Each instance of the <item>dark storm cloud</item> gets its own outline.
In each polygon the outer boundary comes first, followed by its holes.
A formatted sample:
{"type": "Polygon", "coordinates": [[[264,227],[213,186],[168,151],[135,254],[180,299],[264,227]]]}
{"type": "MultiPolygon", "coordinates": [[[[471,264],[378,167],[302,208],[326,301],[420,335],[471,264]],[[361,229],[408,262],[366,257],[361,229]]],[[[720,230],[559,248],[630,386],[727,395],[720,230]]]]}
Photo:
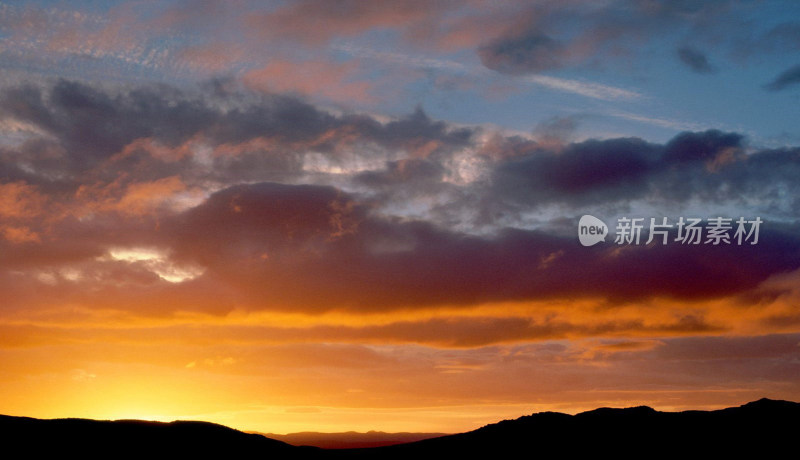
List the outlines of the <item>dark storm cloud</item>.
{"type": "Polygon", "coordinates": [[[672,164],[690,162],[701,162],[714,160],[719,154],[729,148],[738,149],[743,148],[743,136],[736,133],[725,133],[715,130],[710,130],[702,133],[694,132],[685,132],[676,136],[666,144],[663,154],[663,161],[667,164],[672,164]]]}
{"type": "Polygon", "coordinates": [[[780,91],[796,85],[800,82],[800,65],[796,65],[786,70],[780,74],[770,83],[764,86],[766,89],[772,91],[780,91]]]}
{"type": "Polygon", "coordinates": [[[371,135],[390,146],[399,147],[405,147],[412,143],[428,140],[438,140],[447,145],[464,146],[468,145],[473,132],[469,128],[450,129],[444,121],[434,121],[427,116],[421,107],[417,107],[415,111],[407,117],[387,123],[383,128],[373,123],[368,123],[372,128],[371,135]]]}
{"type": "Polygon", "coordinates": [[[479,48],[478,54],[483,64],[488,68],[502,73],[513,74],[520,74],[533,73],[561,66],[558,58],[562,48],[557,41],[534,30],[522,36],[503,37],[479,48]]]}
{"type": "Polygon", "coordinates": [[[504,148],[515,152],[515,157],[497,165],[492,173],[492,190],[488,196],[502,202],[534,207],[557,203],[575,208],[590,204],[624,203],[639,200],[680,203],[696,197],[710,203],[741,203],[752,200],[764,203],[763,211],[789,213],[800,205],[796,197],[800,187],[792,177],[800,172],[797,149],[762,150],[746,153],[744,138],[739,134],[710,130],[703,132],[687,132],[679,134],[665,144],[652,144],[636,138],[586,141],[567,145],[562,151],[553,151],[529,145],[527,153],[520,155],[516,148],[507,144],[504,148]]]}
{"type": "Polygon", "coordinates": [[[753,288],[773,274],[800,268],[800,240],[795,227],[763,229],[758,246],[641,246],[618,252],[613,245],[591,251],[579,246],[574,237],[559,237],[540,232],[507,229],[494,236],[480,237],[442,229],[425,222],[398,220],[374,215],[352,197],[330,187],[285,185],[266,183],[236,187],[215,193],[207,202],[181,216],[171,227],[179,257],[208,266],[211,276],[223,279],[242,290],[255,305],[315,311],[337,308],[360,310],[379,310],[441,304],[473,304],[494,301],[573,297],[602,297],[618,302],[653,298],[699,299],[730,295],[753,288]]]}
{"type": "Polygon", "coordinates": [[[702,74],[712,73],[716,70],[711,65],[707,57],[703,52],[688,46],[684,46],[677,49],[677,55],[680,61],[693,71],[702,74]]]}
{"type": "Polygon", "coordinates": [[[600,202],[638,195],[648,186],[644,180],[655,165],[659,148],[638,139],[614,139],[605,141],[589,141],[569,145],[563,152],[541,151],[500,164],[495,172],[494,181],[499,194],[506,195],[523,194],[538,202],[569,201],[577,199],[600,202]]]}
{"type": "Polygon", "coordinates": [[[49,91],[33,86],[5,89],[0,97],[3,115],[30,123],[61,141],[70,160],[80,169],[120,151],[126,144],[137,138],[154,136],[171,144],[182,141],[196,132],[202,125],[208,125],[213,118],[212,113],[204,106],[196,102],[177,97],[176,91],[164,87],[140,88],[127,95],[112,95],[84,84],[60,79],[49,91]]]}
{"type": "Polygon", "coordinates": [[[198,137],[213,147],[225,146],[236,154],[212,159],[216,166],[209,173],[221,180],[259,180],[280,178],[284,175],[299,172],[303,151],[330,153],[346,148],[353,152],[357,144],[371,143],[381,147],[422,156],[436,156],[469,144],[473,131],[469,129],[455,129],[440,121],[431,120],[420,107],[408,116],[383,124],[368,116],[356,115],[335,116],[293,97],[218,90],[203,96],[163,85],[142,85],[129,90],[102,89],[72,81],[60,80],[51,85],[7,87],[0,92],[0,117],[26,123],[44,133],[5,155],[0,170],[6,179],[30,179],[37,174],[50,180],[84,172],[102,165],[104,174],[146,170],[157,177],[174,174],[176,169],[190,170],[193,166],[187,157],[168,162],[154,160],[134,141],[148,139],[169,148],[179,148],[183,144],[198,137]],[[106,161],[124,151],[129,146],[128,158],[115,160],[118,171],[109,171],[106,161]],[[260,139],[263,144],[243,145],[260,139]],[[29,164],[28,169],[21,169],[19,164],[29,164]]]}

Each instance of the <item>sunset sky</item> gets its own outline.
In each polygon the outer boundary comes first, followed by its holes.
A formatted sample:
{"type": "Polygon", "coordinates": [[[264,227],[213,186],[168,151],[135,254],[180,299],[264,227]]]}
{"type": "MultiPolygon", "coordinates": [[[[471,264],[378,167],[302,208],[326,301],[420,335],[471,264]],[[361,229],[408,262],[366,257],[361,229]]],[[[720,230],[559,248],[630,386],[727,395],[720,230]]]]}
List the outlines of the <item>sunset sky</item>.
{"type": "Polygon", "coordinates": [[[365,1],[116,1],[0,2],[0,414],[40,417],[195,419],[266,432],[375,430],[457,432],[547,409],[572,413],[601,406],[649,405],[661,410],[706,409],[740,404],[763,397],[800,401],[800,3],[793,1],[365,1]],[[676,223],[681,218],[732,218],[731,243],[681,244],[675,228],[646,245],[650,218],[676,223]],[[586,213],[607,222],[612,235],[590,248],[579,244],[578,221],[586,213]],[[613,242],[620,218],[642,218],[646,226],[640,244],[613,242]],[[757,239],[735,242],[736,219],[761,220],[757,239]]]}

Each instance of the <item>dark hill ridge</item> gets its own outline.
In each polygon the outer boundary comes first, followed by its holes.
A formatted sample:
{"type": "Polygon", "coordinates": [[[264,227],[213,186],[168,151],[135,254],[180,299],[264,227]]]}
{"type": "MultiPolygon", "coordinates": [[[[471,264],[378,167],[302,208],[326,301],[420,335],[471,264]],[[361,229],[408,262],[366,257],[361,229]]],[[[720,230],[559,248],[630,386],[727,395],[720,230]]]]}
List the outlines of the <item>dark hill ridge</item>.
{"type": "Polygon", "coordinates": [[[149,458],[161,458],[169,456],[184,458],[189,455],[217,455],[221,456],[263,454],[275,458],[293,458],[306,453],[313,454],[318,449],[311,447],[297,447],[256,434],[250,434],[212,423],[193,421],[176,421],[168,423],[132,420],[103,421],[71,418],[44,420],[25,417],[15,417],[0,415],[0,439],[4,448],[14,446],[34,458],[41,458],[45,455],[60,455],[67,452],[76,453],[94,458],[102,457],[113,458],[122,456],[145,455],[149,458]]]}
{"type": "Polygon", "coordinates": [[[607,454],[619,458],[660,458],[674,456],[688,458],[753,455],[763,459],[797,454],[797,434],[800,427],[800,403],[762,399],[742,406],[712,411],[659,412],[647,407],[618,409],[602,408],[574,415],[546,412],[488,425],[475,431],[387,447],[338,450],[296,447],[256,434],[248,434],[219,425],[202,422],[99,421],[79,419],[40,420],[22,417],[0,416],[0,439],[6,451],[18,448],[37,457],[43,454],[62,455],[67,452],[76,452],[85,457],[146,455],[150,458],[197,455],[207,456],[281,458],[387,458],[477,456],[500,458],[511,455],[538,458],[607,454]]]}
{"type": "Polygon", "coordinates": [[[295,446],[314,446],[329,449],[363,448],[387,446],[413,442],[448,435],[444,433],[414,433],[402,432],[390,433],[377,431],[361,432],[350,431],[337,433],[307,432],[301,432],[286,434],[258,433],[269,438],[279,440],[295,446]]]}
{"type": "Polygon", "coordinates": [[[407,458],[417,456],[462,456],[496,458],[515,458],[519,456],[534,458],[574,458],[602,453],[618,458],[691,458],[752,455],[756,458],[778,458],[790,453],[792,457],[797,455],[797,437],[800,430],[800,403],[762,399],[742,406],[713,411],[660,412],[645,406],[621,409],[602,408],[573,415],[551,412],[539,413],[489,425],[474,431],[401,445],[371,449],[335,451],[339,458],[407,458]]]}

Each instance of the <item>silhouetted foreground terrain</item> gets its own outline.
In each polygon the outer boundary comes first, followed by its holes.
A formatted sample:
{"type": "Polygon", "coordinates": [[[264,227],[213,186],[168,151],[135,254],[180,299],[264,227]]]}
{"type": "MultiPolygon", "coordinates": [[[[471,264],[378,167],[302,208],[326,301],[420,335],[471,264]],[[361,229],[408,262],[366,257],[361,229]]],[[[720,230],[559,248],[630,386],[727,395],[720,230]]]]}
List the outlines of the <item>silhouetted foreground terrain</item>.
{"type": "Polygon", "coordinates": [[[0,438],[3,448],[7,450],[17,446],[32,458],[40,458],[44,455],[61,455],[74,452],[80,456],[116,458],[142,455],[148,458],[162,458],[168,456],[185,458],[189,455],[220,455],[222,459],[240,456],[267,455],[271,458],[298,458],[309,451],[312,456],[317,449],[312,447],[297,447],[256,434],[250,434],[212,423],[189,421],[178,421],[166,423],[132,420],[104,421],[80,419],[61,419],[45,420],[23,417],[0,416],[0,438]]]}
{"type": "Polygon", "coordinates": [[[409,433],[405,432],[393,433],[370,431],[365,433],[361,432],[322,433],[318,432],[300,432],[283,435],[268,433],[258,433],[270,438],[275,439],[296,446],[314,446],[329,449],[364,448],[386,446],[413,442],[447,435],[443,433],[409,433]]]}
{"type": "Polygon", "coordinates": [[[486,426],[475,431],[387,447],[344,450],[327,450],[310,447],[296,447],[260,435],[243,433],[223,426],[201,422],[100,421],[77,419],[40,420],[22,417],[0,416],[0,439],[7,453],[21,447],[26,456],[77,454],[84,457],[147,455],[149,459],[177,455],[185,459],[189,455],[266,458],[423,458],[484,455],[488,458],[509,458],[521,455],[529,458],[568,457],[606,453],[618,458],[662,458],[669,456],[718,458],[723,455],[756,455],[760,458],[795,457],[797,453],[797,434],[800,427],[800,403],[763,399],[743,406],[714,411],[659,412],[647,407],[620,409],[603,408],[574,415],[548,412],[535,414],[486,426]]]}

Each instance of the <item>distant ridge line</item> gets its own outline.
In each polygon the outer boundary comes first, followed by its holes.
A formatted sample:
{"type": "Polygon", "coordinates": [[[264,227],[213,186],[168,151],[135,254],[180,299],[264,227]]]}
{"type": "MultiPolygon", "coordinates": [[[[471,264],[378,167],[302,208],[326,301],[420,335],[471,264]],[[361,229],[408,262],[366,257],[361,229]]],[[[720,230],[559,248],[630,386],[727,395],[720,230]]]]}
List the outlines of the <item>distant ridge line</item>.
{"type": "Polygon", "coordinates": [[[679,455],[683,458],[729,455],[758,455],[761,459],[796,450],[796,436],[800,421],[800,403],[763,398],[739,406],[716,410],[690,410],[678,412],[661,412],[646,406],[623,408],[602,407],[572,415],[555,412],[542,412],[487,425],[477,430],[389,446],[352,449],[328,449],[295,446],[257,434],[243,432],[210,422],[192,421],[155,422],[136,420],[102,421],[76,418],[46,419],[0,415],[0,438],[5,448],[37,455],[60,455],[77,452],[90,458],[126,455],[186,456],[195,455],[268,455],[272,458],[408,458],[416,456],[504,456],[526,451],[536,456],[613,454],[617,458],[639,458],[652,456],[679,455]]]}

